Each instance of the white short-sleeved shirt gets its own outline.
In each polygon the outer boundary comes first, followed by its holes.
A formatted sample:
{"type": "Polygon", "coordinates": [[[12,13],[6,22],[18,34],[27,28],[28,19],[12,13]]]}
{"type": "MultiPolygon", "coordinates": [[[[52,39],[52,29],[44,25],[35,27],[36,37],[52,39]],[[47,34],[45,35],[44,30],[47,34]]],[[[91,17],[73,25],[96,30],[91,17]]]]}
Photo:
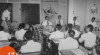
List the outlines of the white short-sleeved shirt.
{"type": "Polygon", "coordinates": [[[0,31],[0,40],[6,40],[11,39],[11,35],[9,33],[2,31],[0,31]]]}
{"type": "Polygon", "coordinates": [[[94,28],[98,26],[97,25],[96,22],[90,22],[89,24],[93,25],[94,28]]]}
{"type": "Polygon", "coordinates": [[[74,29],[73,29],[75,32],[75,36],[73,37],[79,37],[80,33],[80,32],[74,29]]]}
{"type": "Polygon", "coordinates": [[[5,17],[9,18],[7,19],[10,20],[10,13],[12,13],[7,10],[5,10],[2,14],[2,20],[6,20],[5,17]]]}
{"type": "Polygon", "coordinates": [[[90,32],[83,34],[79,40],[80,43],[84,41],[85,47],[93,47],[96,43],[96,35],[94,33],[90,32]]]}
{"type": "Polygon", "coordinates": [[[79,45],[77,40],[74,39],[70,37],[68,37],[65,39],[60,40],[59,46],[58,49],[61,50],[68,50],[73,49],[77,49],[79,45]]]}
{"type": "Polygon", "coordinates": [[[34,52],[41,51],[41,44],[37,42],[35,42],[32,40],[31,40],[26,43],[28,44],[23,45],[20,50],[22,54],[23,53],[34,52]]]}
{"type": "Polygon", "coordinates": [[[20,30],[19,30],[15,32],[15,36],[17,39],[18,40],[23,40],[24,35],[26,32],[26,30],[22,29],[20,30]]]}
{"type": "MultiPolygon", "coordinates": [[[[47,20],[45,20],[44,22],[43,20],[42,26],[45,26],[43,27],[47,26],[47,20]]],[[[52,22],[48,21],[49,25],[52,25],[52,22]]]]}
{"type": "MultiPolygon", "coordinates": [[[[64,25],[64,24],[63,20],[60,20],[60,24],[63,25],[64,25]]],[[[59,20],[58,18],[56,21],[56,26],[58,24],[59,20]]]]}
{"type": "Polygon", "coordinates": [[[56,31],[52,33],[51,34],[49,38],[50,39],[55,38],[53,39],[58,38],[64,38],[64,33],[60,31],[56,31]]]}

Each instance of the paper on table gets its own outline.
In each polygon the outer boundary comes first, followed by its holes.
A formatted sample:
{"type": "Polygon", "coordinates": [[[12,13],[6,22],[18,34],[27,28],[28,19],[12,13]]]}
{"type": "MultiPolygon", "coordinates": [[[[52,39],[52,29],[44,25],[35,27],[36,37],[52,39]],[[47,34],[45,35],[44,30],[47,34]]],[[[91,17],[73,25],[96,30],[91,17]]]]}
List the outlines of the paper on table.
{"type": "Polygon", "coordinates": [[[86,55],[82,50],[78,49],[75,49],[71,50],[75,55],[86,55]]]}

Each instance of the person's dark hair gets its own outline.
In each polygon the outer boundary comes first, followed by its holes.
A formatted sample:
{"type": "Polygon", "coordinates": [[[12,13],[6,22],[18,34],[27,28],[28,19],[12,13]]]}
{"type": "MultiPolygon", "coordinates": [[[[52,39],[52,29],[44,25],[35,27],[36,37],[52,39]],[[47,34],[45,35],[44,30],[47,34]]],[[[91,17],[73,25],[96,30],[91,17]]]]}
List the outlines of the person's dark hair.
{"type": "Polygon", "coordinates": [[[68,29],[72,29],[73,27],[73,25],[71,24],[69,24],[67,25],[68,29]]]}
{"type": "Polygon", "coordinates": [[[19,24],[19,29],[24,29],[25,28],[25,24],[24,23],[20,23],[22,24],[19,24]]]}
{"type": "Polygon", "coordinates": [[[78,18],[76,16],[72,18],[78,18]]]}
{"type": "Polygon", "coordinates": [[[61,15],[59,15],[57,16],[61,18],[61,15]]]}
{"type": "Polygon", "coordinates": [[[75,31],[73,30],[69,30],[68,32],[70,36],[70,37],[74,37],[75,33],[75,31]]]}
{"type": "Polygon", "coordinates": [[[45,16],[45,19],[49,18],[47,17],[49,16],[45,16]]]}
{"type": "Polygon", "coordinates": [[[62,26],[59,24],[57,24],[56,27],[58,30],[61,30],[62,26]]]}
{"type": "Polygon", "coordinates": [[[93,30],[93,24],[92,26],[91,24],[87,26],[92,33],[93,30]]]}
{"type": "Polygon", "coordinates": [[[87,27],[86,25],[84,28],[84,32],[87,33],[86,29],[87,27]]]}
{"type": "Polygon", "coordinates": [[[4,29],[4,27],[2,26],[0,26],[0,31],[3,31],[4,29]]]}
{"type": "Polygon", "coordinates": [[[92,17],[92,20],[95,20],[95,17],[92,17]]]}
{"type": "Polygon", "coordinates": [[[26,35],[24,35],[27,40],[32,40],[32,38],[33,34],[31,30],[27,30],[25,34],[26,35]]]}
{"type": "Polygon", "coordinates": [[[65,30],[68,30],[68,27],[66,27],[65,30]]]}

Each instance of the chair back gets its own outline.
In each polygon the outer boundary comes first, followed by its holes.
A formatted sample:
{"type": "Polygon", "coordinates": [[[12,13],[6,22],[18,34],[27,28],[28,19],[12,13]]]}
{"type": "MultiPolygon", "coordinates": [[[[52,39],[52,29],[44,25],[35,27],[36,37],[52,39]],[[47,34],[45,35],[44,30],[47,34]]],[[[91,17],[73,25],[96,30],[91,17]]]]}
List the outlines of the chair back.
{"type": "Polygon", "coordinates": [[[4,40],[0,41],[0,48],[4,47],[5,46],[9,46],[10,42],[7,40],[4,40]]]}

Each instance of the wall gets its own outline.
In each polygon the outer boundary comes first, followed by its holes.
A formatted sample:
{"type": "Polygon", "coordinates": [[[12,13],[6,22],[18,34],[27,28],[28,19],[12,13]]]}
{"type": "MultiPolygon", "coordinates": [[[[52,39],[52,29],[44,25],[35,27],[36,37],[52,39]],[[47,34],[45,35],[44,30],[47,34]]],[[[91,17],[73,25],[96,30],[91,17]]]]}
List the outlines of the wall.
{"type": "Polygon", "coordinates": [[[17,21],[16,26],[17,27],[20,22],[21,24],[21,3],[13,3],[13,21],[17,21]]]}
{"type": "MultiPolygon", "coordinates": [[[[80,22],[81,25],[81,30],[83,30],[84,29],[84,26],[88,25],[89,22],[89,23],[92,17],[96,17],[96,22],[97,22],[98,27],[100,27],[100,0],[72,0],[73,2],[70,3],[71,5],[68,5],[72,7],[71,12],[69,13],[70,16],[70,13],[71,13],[71,16],[69,17],[69,20],[70,20],[70,18],[72,16],[73,18],[74,16],[78,16],[78,22],[80,22]],[[94,6],[94,3],[96,4],[96,7],[97,7],[97,14],[91,14],[91,7],[93,7],[94,6]],[[72,11],[73,11],[73,14],[72,14],[72,11]]],[[[71,0],[70,0],[71,1],[71,0]]],[[[70,8],[70,7],[69,7],[70,8]]],[[[70,10],[69,11],[70,11],[70,10]]]]}
{"type": "Polygon", "coordinates": [[[100,28],[100,0],[87,0],[87,12],[86,21],[87,25],[90,21],[92,17],[96,17],[97,24],[100,28]],[[97,14],[91,14],[91,7],[93,7],[95,2],[97,9],[97,14]]]}
{"type": "MultiPolygon", "coordinates": [[[[48,8],[51,6],[58,14],[56,15],[54,19],[51,20],[54,24],[57,18],[57,15],[61,15],[63,20],[64,20],[65,24],[67,24],[67,16],[68,18],[67,13],[68,12],[67,9],[68,11],[67,3],[68,5],[67,1],[69,0],[58,0],[58,2],[42,2],[41,4],[41,8],[47,9],[48,8]]],[[[41,23],[45,18],[44,17],[46,16],[43,15],[43,11],[41,14],[41,23]]]]}
{"type": "MultiPolygon", "coordinates": [[[[16,28],[17,26],[18,28],[18,25],[22,22],[21,17],[21,3],[25,3],[25,1],[20,0],[23,2],[18,2],[18,0],[16,0],[16,2],[12,0],[13,1],[9,1],[9,3],[13,3],[13,21],[17,21],[17,23],[14,23],[16,28]]],[[[35,3],[42,4],[40,2],[42,1],[38,0],[32,0],[26,3],[28,3],[34,4],[35,3]]],[[[41,7],[41,6],[40,5],[40,7],[41,7]]]]}
{"type": "Polygon", "coordinates": [[[80,24],[81,31],[82,29],[83,31],[85,24],[86,26],[86,17],[87,13],[86,15],[87,4],[87,0],[73,0],[73,13],[74,15],[72,16],[78,16],[78,18],[77,19],[80,24]]]}
{"type": "MultiPolygon", "coordinates": [[[[50,2],[42,2],[41,4],[41,0],[24,0],[26,1],[22,0],[7,0],[3,2],[7,3],[13,3],[13,20],[18,22],[15,24],[19,25],[17,24],[21,23],[21,3],[32,3],[30,4],[39,3],[40,4],[40,13],[41,11],[40,16],[40,21],[41,23],[44,19],[44,16],[42,14],[42,9],[41,8],[45,8],[45,9],[49,7],[50,7],[50,2]]],[[[58,0],[58,2],[53,2],[52,1],[51,6],[58,14],[59,16],[59,13],[62,17],[62,19],[63,19],[65,23],[67,23],[67,19],[68,15],[67,17],[68,13],[67,15],[68,11],[68,7],[67,3],[68,5],[68,0],[58,0]]],[[[57,20],[57,15],[56,15],[55,19],[50,20],[54,23],[55,23],[56,18],[57,20]]],[[[0,1],[2,2],[4,1],[0,1]]]]}

